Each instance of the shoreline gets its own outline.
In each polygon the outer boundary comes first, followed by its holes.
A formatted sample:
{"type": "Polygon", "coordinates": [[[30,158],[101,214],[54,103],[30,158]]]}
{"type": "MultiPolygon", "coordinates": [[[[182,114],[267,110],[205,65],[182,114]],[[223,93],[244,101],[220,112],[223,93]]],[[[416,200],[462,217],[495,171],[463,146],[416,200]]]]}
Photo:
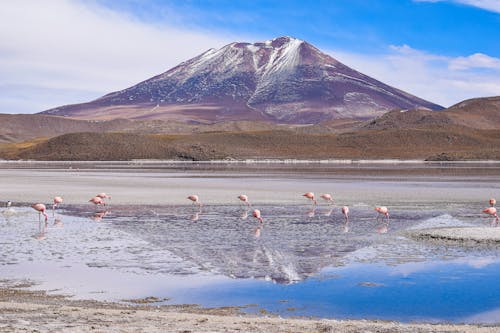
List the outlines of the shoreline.
{"type": "Polygon", "coordinates": [[[118,164],[210,164],[323,164],[340,165],[373,164],[385,164],[389,165],[396,164],[426,164],[430,165],[469,164],[495,164],[500,163],[500,160],[460,160],[440,161],[420,159],[284,159],[280,158],[272,159],[225,159],[203,160],[160,159],[142,159],[120,160],[27,160],[12,160],[0,159],[0,164],[57,164],[105,164],[109,163],[118,164]]]}
{"type": "Polygon", "coordinates": [[[304,318],[283,318],[265,313],[260,315],[241,313],[237,307],[213,308],[203,308],[196,305],[168,305],[156,306],[152,304],[142,305],[134,305],[86,300],[72,300],[65,296],[49,295],[42,291],[29,291],[24,289],[29,285],[25,282],[7,287],[0,287],[0,332],[80,332],[92,330],[111,332],[135,332],[139,331],[156,332],[265,332],[269,333],[288,332],[366,332],[370,331],[385,332],[499,332],[499,325],[452,324],[440,323],[405,323],[383,320],[347,320],[304,318]]]}

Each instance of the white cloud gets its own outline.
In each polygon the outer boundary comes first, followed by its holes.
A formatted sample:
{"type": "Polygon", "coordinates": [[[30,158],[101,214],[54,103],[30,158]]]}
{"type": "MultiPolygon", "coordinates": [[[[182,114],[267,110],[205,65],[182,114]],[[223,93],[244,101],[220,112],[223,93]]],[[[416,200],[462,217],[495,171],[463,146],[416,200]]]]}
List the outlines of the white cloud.
{"type": "Polygon", "coordinates": [[[438,2],[442,2],[446,1],[458,3],[471,6],[480,8],[486,10],[495,12],[500,13],[500,1],[498,0],[414,0],[414,2],[431,2],[433,3],[438,2]]]}
{"type": "Polygon", "coordinates": [[[54,0],[48,1],[25,0],[21,1],[0,1],[0,112],[15,113],[30,113],[65,104],[86,101],[112,91],[123,89],[149,77],[160,73],[212,47],[219,47],[232,41],[233,38],[176,28],[167,24],[161,25],[146,24],[124,14],[115,12],[97,5],[68,0],[54,0]]]}
{"type": "Polygon", "coordinates": [[[472,6],[495,12],[500,13],[500,1],[498,0],[455,0],[455,2],[456,2],[472,6]]]}
{"type": "Polygon", "coordinates": [[[500,59],[481,54],[475,54],[465,57],[450,57],[433,54],[423,51],[414,49],[407,45],[401,46],[390,46],[387,53],[375,55],[363,55],[340,51],[333,51],[329,52],[332,56],[345,64],[378,80],[430,101],[447,107],[466,99],[478,97],[500,95],[500,59]]]}
{"type": "Polygon", "coordinates": [[[487,55],[480,53],[476,53],[467,57],[458,57],[450,60],[449,65],[450,70],[466,70],[476,68],[485,68],[496,69],[500,70],[500,59],[498,58],[491,57],[487,55]]]}

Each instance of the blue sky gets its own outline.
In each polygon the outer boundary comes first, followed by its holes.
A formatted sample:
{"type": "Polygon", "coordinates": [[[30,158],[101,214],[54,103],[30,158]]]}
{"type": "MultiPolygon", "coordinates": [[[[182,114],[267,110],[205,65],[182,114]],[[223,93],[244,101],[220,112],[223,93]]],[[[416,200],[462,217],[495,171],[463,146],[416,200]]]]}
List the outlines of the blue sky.
{"type": "Polygon", "coordinates": [[[381,81],[441,105],[449,106],[467,98],[500,95],[500,0],[396,0],[240,1],[217,0],[194,1],[126,0],[119,1],[103,0],[22,0],[0,2],[0,113],[33,113],[64,104],[87,101],[129,86],[166,70],[212,47],[217,48],[233,41],[255,42],[284,35],[293,36],[307,41],[346,64],[381,81]]]}
{"type": "Polygon", "coordinates": [[[127,12],[146,22],[173,22],[194,30],[207,30],[215,33],[245,36],[268,39],[283,35],[288,35],[306,40],[322,48],[340,48],[361,53],[384,52],[388,45],[410,45],[414,48],[450,56],[457,56],[479,52],[500,58],[500,42],[494,40],[500,33],[500,0],[490,2],[498,2],[498,12],[491,11],[457,2],[449,1],[376,0],[262,1],[232,1],[228,0],[186,1],[118,1],[101,0],[100,4],[116,10],[127,12]]]}

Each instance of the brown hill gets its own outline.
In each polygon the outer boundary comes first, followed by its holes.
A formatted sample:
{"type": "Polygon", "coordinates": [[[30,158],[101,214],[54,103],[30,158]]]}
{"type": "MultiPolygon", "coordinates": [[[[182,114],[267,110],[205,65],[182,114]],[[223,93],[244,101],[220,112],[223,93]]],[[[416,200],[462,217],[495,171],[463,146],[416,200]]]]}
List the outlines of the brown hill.
{"type": "Polygon", "coordinates": [[[182,159],[191,160],[269,158],[324,159],[379,159],[388,158],[445,160],[492,159],[500,159],[500,131],[464,129],[458,127],[451,130],[421,129],[361,130],[357,132],[337,134],[308,134],[293,130],[252,132],[216,132],[185,135],[154,135],[115,133],[77,133],[67,134],[25,147],[20,147],[4,151],[0,157],[16,159],[63,160],[119,160],[142,159],[182,159]]]}
{"type": "Polygon", "coordinates": [[[212,124],[186,124],[168,121],[134,121],[121,119],[106,121],[88,121],[41,115],[0,115],[0,158],[19,159],[64,160],[87,160],[172,159],[202,160],[232,158],[241,159],[247,158],[350,159],[376,159],[387,158],[448,160],[453,159],[500,159],[500,109],[499,105],[500,97],[467,100],[443,111],[416,110],[404,111],[391,111],[376,119],[365,122],[357,120],[334,120],[315,125],[279,125],[268,122],[223,122],[212,124]]]}
{"type": "Polygon", "coordinates": [[[464,101],[452,106],[444,111],[456,124],[471,127],[485,129],[500,129],[500,96],[495,97],[477,98],[464,101]]]}
{"type": "Polygon", "coordinates": [[[268,122],[253,122],[247,121],[229,122],[220,122],[212,124],[189,124],[173,121],[151,120],[145,121],[121,119],[108,120],[104,121],[88,120],[81,120],[56,116],[50,116],[39,114],[20,114],[16,115],[4,114],[0,114],[0,144],[5,143],[13,143],[33,140],[39,138],[49,138],[69,133],[86,132],[93,132],[97,133],[110,132],[118,132],[142,134],[150,134],[169,133],[173,134],[192,133],[210,131],[247,131],[279,128],[280,127],[268,122]]]}

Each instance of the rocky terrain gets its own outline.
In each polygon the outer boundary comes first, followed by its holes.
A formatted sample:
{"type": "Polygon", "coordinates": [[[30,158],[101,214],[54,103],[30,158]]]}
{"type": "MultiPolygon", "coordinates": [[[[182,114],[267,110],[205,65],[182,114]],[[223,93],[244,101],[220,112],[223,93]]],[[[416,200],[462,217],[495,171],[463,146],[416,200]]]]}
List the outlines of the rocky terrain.
{"type": "Polygon", "coordinates": [[[253,43],[231,43],[218,50],[212,49],[163,73],[124,90],[111,93],[91,102],[60,107],[43,112],[43,114],[65,116],[82,119],[104,120],[120,118],[135,119],[163,119],[187,122],[210,122],[252,120],[267,121],[278,123],[315,124],[332,119],[372,119],[392,109],[408,109],[423,108],[438,110],[442,107],[387,85],[346,66],[305,41],[289,37],[281,37],[271,40],[253,43]]]}

